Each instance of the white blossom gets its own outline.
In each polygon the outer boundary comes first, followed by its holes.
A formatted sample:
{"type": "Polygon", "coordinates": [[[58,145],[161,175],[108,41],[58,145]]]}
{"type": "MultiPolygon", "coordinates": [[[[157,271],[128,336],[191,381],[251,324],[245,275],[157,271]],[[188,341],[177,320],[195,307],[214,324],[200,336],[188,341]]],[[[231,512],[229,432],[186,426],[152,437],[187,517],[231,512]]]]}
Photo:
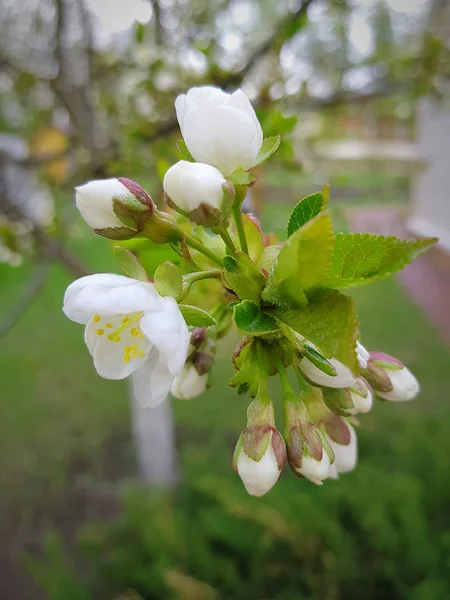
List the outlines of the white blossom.
{"type": "Polygon", "coordinates": [[[310,456],[303,456],[302,458],[301,467],[295,469],[297,472],[317,485],[322,485],[322,482],[329,477],[330,467],[330,460],[327,452],[323,449],[322,459],[319,461],[310,456]]]}
{"type": "Polygon", "coordinates": [[[93,180],[75,188],[76,192],[76,205],[87,224],[94,229],[115,228],[120,228],[124,226],[113,210],[113,199],[130,196],[130,192],[126,186],[116,178],[100,180],[93,180]]]}
{"type": "Polygon", "coordinates": [[[299,365],[300,369],[305,376],[310,382],[319,386],[334,388],[344,388],[351,387],[355,382],[355,377],[347,366],[334,358],[327,359],[335,369],[337,373],[336,375],[328,375],[315,366],[307,357],[301,359],[299,365]]]}
{"type": "Polygon", "coordinates": [[[367,363],[370,357],[370,354],[361,343],[357,341],[356,346],[356,351],[358,363],[361,369],[366,369],[367,367],[367,363]]]}
{"type": "Polygon", "coordinates": [[[208,373],[201,374],[200,376],[192,362],[187,362],[181,374],[175,378],[170,391],[172,395],[179,399],[191,399],[203,394],[206,390],[208,379],[208,373]]]}
{"type": "Polygon", "coordinates": [[[385,400],[402,402],[403,401],[408,401],[414,399],[420,391],[420,386],[418,381],[416,378],[407,367],[403,366],[400,370],[385,370],[389,377],[393,387],[392,391],[386,392],[382,392],[378,391],[377,393],[379,397],[385,400]]]}
{"type": "Polygon", "coordinates": [[[254,110],[245,94],[240,89],[230,95],[219,88],[212,86],[192,87],[187,93],[179,96],[176,100],[175,106],[181,131],[187,147],[192,155],[197,161],[213,165],[219,169],[225,176],[229,176],[234,170],[240,167],[246,170],[255,164],[256,157],[261,147],[263,139],[262,131],[254,110]]]}
{"type": "Polygon", "coordinates": [[[237,464],[236,468],[239,475],[242,480],[247,491],[250,495],[257,496],[261,496],[267,493],[279,479],[281,471],[272,443],[273,432],[270,432],[270,441],[264,454],[260,460],[256,461],[249,457],[242,448],[237,459],[237,464]]]}
{"type": "Polygon", "coordinates": [[[327,438],[333,450],[335,457],[334,463],[331,465],[330,472],[330,478],[336,478],[339,473],[346,473],[352,471],[356,467],[358,450],[357,440],[357,436],[353,426],[348,423],[346,423],[350,433],[350,441],[348,445],[339,444],[328,436],[327,438]]]}
{"type": "Polygon", "coordinates": [[[224,191],[222,186],[227,182],[218,169],[208,164],[200,163],[194,163],[182,160],[170,168],[165,175],[163,183],[164,190],[174,204],[187,213],[196,209],[202,204],[213,208],[220,209],[223,201],[224,191]]]}
{"type": "Polygon", "coordinates": [[[189,344],[189,332],[175,300],[169,297],[161,298],[153,284],[114,274],[96,274],[81,278],[69,285],[64,298],[64,313],[72,320],[85,326],[85,341],[93,358],[95,367],[99,375],[107,379],[123,379],[132,374],[136,398],[145,406],[154,406],[165,400],[176,376],[181,373],[185,365],[189,344]]]}

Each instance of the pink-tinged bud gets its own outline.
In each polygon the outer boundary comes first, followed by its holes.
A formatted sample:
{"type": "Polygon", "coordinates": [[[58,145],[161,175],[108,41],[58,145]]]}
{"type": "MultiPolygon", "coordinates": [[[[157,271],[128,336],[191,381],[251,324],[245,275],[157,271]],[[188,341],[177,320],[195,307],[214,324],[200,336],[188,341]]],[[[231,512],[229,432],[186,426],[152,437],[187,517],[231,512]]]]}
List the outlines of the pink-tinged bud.
{"type": "Polygon", "coordinates": [[[369,412],[371,410],[373,403],[373,393],[371,388],[367,381],[363,377],[359,377],[351,388],[349,388],[351,399],[354,408],[349,410],[348,414],[365,413],[369,412]]]}
{"type": "Polygon", "coordinates": [[[200,348],[205,340],[206,333],[204,328],[200,327],[196,327],[191,333],[190,342],[194,348],[200,348]]]}
{"type": "Polygon", "coordinates": [[[371,352],[367,367],[363,374],[376,393],[378,397],[384,400],[395,401],[408,401],[414,399],[420,391],[420,387],[419,383],[413,374],[405,367],[401,361],[389,355],[378,352],[371,352]]]}
{"type": "Polygon", "coordinates": [[[327,443],[324,444],[324,437],[320,430],[313,422],[297,420],[298,421],[289,424],[286,429],[286,434],[288,461],[294,473],[298,476],[306,478],[318,485],[322,485],[322,481],[328,477],[330,465],[329,447],[327,443]]]}
{"type": "Polygon", "coordinates": [[[335,459],[331,471],[331,477],[336,478],[339,473],[346,473],[352,471],[356,467],[358,450],[357,445],[357,437],[354,428],[344,420],[340,419],[341,422],[338,428],[335,424],[330,427],[326,422],[325,427],[327,435],[327,439],[334,453],[335,459]],[[335,434],[338,430],[338,435],[335,434]]]}
{"type": "Polygon", "coordinates": [[[181,374],[175,378],[171,387],[171,394],[175,397],[179,399],[187,400],[195,398],[201,395],[206,391],[208,380],[208,376],[207,372],[200,375],[192,362],[188,361],[186,364],[181,374]]]}
{"type": "Polygon", "coordinates": [[[233,458],[233,467],[242,480],[247,491],[251,495],[259,497],[267,493],[279,479],[286,462],[286,448],[285,443],[281,435],[275,427],[268,425],[253,425],[248,427],[242,432],[237,444],[233,458]]]}

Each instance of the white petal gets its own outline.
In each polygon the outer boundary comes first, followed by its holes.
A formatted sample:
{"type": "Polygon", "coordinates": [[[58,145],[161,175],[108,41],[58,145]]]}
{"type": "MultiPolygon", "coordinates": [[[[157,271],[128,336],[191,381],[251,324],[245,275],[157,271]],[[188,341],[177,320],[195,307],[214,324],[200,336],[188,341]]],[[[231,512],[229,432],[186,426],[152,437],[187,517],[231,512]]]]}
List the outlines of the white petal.
{"type": "Polygon", "coordinates": [[[226,180],[218,169],[210,165],[202,163],[193,163],[185,161],[179,161],[168,170],[164,178],[163,185],[165,191],[173,202],[180,208],[185,211],[189,212],[199,207],[202,203],[216,208],[220,208],[223,198],[223,190],[222,186],[226,180]]]}
{"type": "Polygon", "coordinates": [[[187,98],[198,107],[210,107],[225,104],[230,97],[230,95],[217,86],[200,86],[191,88],[187,93],[187,98]]]}
{"type": "Polygon", "coordinates": [[[386,400],[395,401],[409,401],[414,399],[420,391],[420,386],[418,381],[408,368],[404,367],[398,370],[385,369],[390,378],[393,388],[392,392],[377,392],[378,396],[386,400]]]}
{"type": "Polygon", "coordinates": [[[358,342],[356,344],[356,351],[358,363],[361,369],[366,369],[367,367],[367,361],[369,360],[370,356],[369,352],[358,342]]]}
{"type": "MultiPolygon", "coordinates": [[[[107,379],[117,380],[125,378],[138,369],[146,362],[151,348],[149,340],[145,337],[131,335],[131,327],[122,330],[118,335],[119,341],[114,341],[107,337],[123,325],[122,317],[101,316],[100,320],[91,319],[85,330],[85,340],[89,350],[94,359],[94,365],[99,375],[107,379]]],[[[135,323],[136,328],[139,333],[139,324],[135,323]]]]}
{"type": "Polygon", "coordinates": [[[225,176],[230,175],[236,168],[241,167],[246,170],[253,165],[260,148],[260,132],[251,117],[239,110],[225,105],[200,109],[194,109],[187,112],[185,116],[183,134],[188,149],[197,161],[213,165],[219,169],[225,176]]]}
{"type": "Polygon", "coordinates": [[[300,368],[302,372],[310,381],[320,386],[335,388],[344,388],[351,387],[355,382],[355,378],[349,368],[336,359],[332,358],[328,360],[335,368],[337,372],[337,376],[332,376],[324,373],[318,368],[307,358],[303,358],[300,362],[300,368]]]}
{"type": "Polygon", "coordinates": [[[174,298],[166,297],[161,299],[160,309],[152,313],[144,314],[141,320],[140,325],[143,332],[157,349],[161,354],[161,360],[166,360],[168,369],[173,376],[178,375],[182,370],[186,361],[189,344],[189,331],[174,298]]]}
{"type": "Polygon", "coordinates": [[[169,372],[165,358],[161,358],[157,350],[153,350],[144,366],[133,373],[133,385],[135,397],[143,407],[153,407],[158,405],[166,399],[168,395],[174,379],[173,375],[169,372]]]}
{"type": "Polygon", "coordinates": [[[175,102],[175,106],[177,117],[179,124],[181,132],[183,133],[184,122],[186,113],[189,108],[195,108],[195,104],[187,98],[184,94],[177,97],[175,102]]]}
{"type": "Polygon", "coordinates": [[[170,391],[172,395],[179,399],[191,399],[199,396],[205,392],[206,390],[208,379],[208,373],[201,375],[199,375],[193,364],[190,362],[185,365],[182,374],[175,378],[170,391]]]}
{"type": "Polygon", "coordinates": [[[252,118],[256,128],[258,131],[259,142],[259,146],[261,146],[263,139],[263,133],[259,122],[254,109],[245,93],[240,89],[239,89],[231,95],[227,101],[227,105],[236,108],[240,110],[252,118]]]}
{"type": "Polygon", "coordinates": [[[368,396],[364,397],[354,392],[351,392],[351,398],[355,409],[350,410],[348,414],[355,414],[359,412],[362,413],[367,413],[371,410],[373,403],[373,395],[371,390],[367,388],[367,395],[368,396]]]}
{"type": "Polygon", "coordinates": [[[125,185],[115,178],[90,181],[85,184],[76,188],[76,204],[81,214],[90,227],[97,229],[112,227],[123,227],[123,224],[115,214],[113,208],[113,199],[117,198],[130,196],[130,192],[125,185]]]}
{"type": "Polygon", "coordinates": [[[112,315],[127,314],[140,311],[153,310],[159,306],[160,297],[152,283],[138,281],[124,276],[113,274],[95,274],[78,279],[67,288],[64,299],[63,311],[70,319],[79,323],[86,324],[94,314],[112,315]]]}
{"type": "Polygon", "coordinates": [[[296,471],[317,485],[322,485],[322,481],[327,478],[328,478],[330,469],[330,460],[327,453],[323,449],[323,454],[320,462],[309,456],[303,457],[301,468],[295,470],[296,471]]]}
{"type": "Polygon", "coordinates": [[[266,451],[261,460],[257,462],[248,457],[242,449],[237,462],[237,471],[242,480],[247,491],[251,495],[260,497],[269,491],[278,480],[280,476],[280,472],[277,460],[272,447],[271,441],[266,451]]]}
{"type": "Polygon", "coordinates": [[[352,471],[356,467],[358,451],[357,436],[353,427],[348,423],[347,423],[350,433],[350,443],[347,445],[342,445],[337,443],[327,436],[327,438],[334,452],[335,456],[334,466],[335,466],[338,473],[344,473],[352,471]]]}

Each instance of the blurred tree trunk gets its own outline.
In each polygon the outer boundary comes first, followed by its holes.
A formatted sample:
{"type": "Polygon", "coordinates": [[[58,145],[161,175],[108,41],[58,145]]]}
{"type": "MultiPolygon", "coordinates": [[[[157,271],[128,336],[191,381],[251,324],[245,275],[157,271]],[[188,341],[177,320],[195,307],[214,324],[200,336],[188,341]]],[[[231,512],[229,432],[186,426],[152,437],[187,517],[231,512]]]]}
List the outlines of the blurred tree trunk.
{"type": "Polygon", "coordinates": [[[136,399],[133,392],[132,385],[130,385],[131,408],[132,418],[132,427],[139,477],[143,483],[151,486],[173,488],[179,483],[179,467],[175,442],[175,430],[170,397],[158,406],[153,408],[144,408],[136,399]]]}

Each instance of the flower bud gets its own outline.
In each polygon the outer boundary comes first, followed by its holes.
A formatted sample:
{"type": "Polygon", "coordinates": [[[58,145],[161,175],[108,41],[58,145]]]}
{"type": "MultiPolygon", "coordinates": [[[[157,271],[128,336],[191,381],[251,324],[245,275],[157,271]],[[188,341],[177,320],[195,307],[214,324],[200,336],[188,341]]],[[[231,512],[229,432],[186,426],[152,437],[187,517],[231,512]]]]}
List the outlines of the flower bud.
{"type": "Polygon", "coordinates": [[[229,176],[236,168],[248,169],[254,165],[263,140],[262,131],[254,110],[245,94],[240,89],[231,95],[216,87],[208,86],[191,88],[186,95],[180,95],[176,100],[175,106],[181,131],[187,147],[191,154],[197,161],[213,165],[219,169],[225,176],[229,176]]]}
{"type": "Polygon", "coordinates": [[[356,467],[357,461],[357,438],[355,430],[349,423],[342,419],[335,417],[340,421],[339,425],[335,424],[330,426],[325,423],[325,429],[327,433],[327,439],[334,453],[335,459],[331,469],[331,474],[335,479],[339,473],[346,473],[352,471],[356,467]]]}
{"type": "Polygon", "coordinates": [[[267,423],[266,425],[251,425],[242,432],[237,444],[233,458],[233,467],[242,480],[247,491],[251,495],[260,497],[268,492],[278,480],[286,462],[286,448],[284,440],[278,430],[267,423]]]}
{"type": "MultiPolygon", "coordinates": [[[[303,357],[299,363],[299,367],[306,380],[313,385],[322,387],[339,388],[348,388],[355,384],[355,378],[349,368],[334,357],[327,360],[334,368],[336,372],[336,375],[331,375],[324,372],[320,369],[307,357],[303,357]]],[[[309,342],[309,346],[316,350],[314,345],[309,342]]]]}
{"type": "Polygon", "coordinates": [[[351,401],[353,405],[353,409],[348,410],[347,414],[366,413],[371,410],[373,402],[373,396],[372,389],[364,378],[361,377],[357,378],[355,383],[349,390],[351,401]]]}
{"type": "Polygon", "coordinates": [[[234,195],[234,188],[225,179],[218,169],[208,164],[188,162],[181,160],[170,168],[165,175],[163,183],[167,203],[187,216],[194,222],[202,226],[213,227],[220,226],[228,216],[234,195]]]}
{"type": "Polygon", "coordinates": [[[170,392],[176,398],[185,400],[192,399],[201,395],[206,391],[208,379],[208,373],[199,374],[194,364],[189,361],[186,364],[181,374],[174,379],[170,392]]]}
{"type": "Polygon", "coordinates": [[[375,391],[378,397],[384,400],[395,401],[408,401],[414,399],[420,391],[420,387],[419,383],[413,374],[404,366],[402,362],[395,358],[386,354],[378,352],[371,352],[367,368],[364,372],[364,376],[375,391]]]}
{"type": "Polygon", "coordinates": [[[83,218],[94,230],[98,234],[111,239],[118,240],[130,239],[140,233],[144,233],[150,239],[156,243],[172,242],[180,239],[181,235],[173,217],[157,210],[156,206],[148,193],[138,183],[126,178],[112,178],[104,180],[94,180],[76,188],[76,204],[83,218]]]}
{"type": "Polygon", "coordinates": [[[328,477],[330,465],[330,458],[323,444],[323,436],[318,428],[313,422],[309,421],[303,422],[299,420],[296,423],[288,425],[286,435],[288,460],[292,470],[298,476],[305,477],[317,485],[322,485],[322,481],[328,477]]]}
{"type": "Polygon", "coordinates": [[[87,224],[93,228],[95,232],[112,239],[126,239],[134,236],[141,229],[140,224],[147,215],[153,213],[155,206],[151,198],[146,191],[133,181],[123,178],[113,178],[109,179],[89,181],[85,184],[76,188],[76,205],[87,224]]]}

